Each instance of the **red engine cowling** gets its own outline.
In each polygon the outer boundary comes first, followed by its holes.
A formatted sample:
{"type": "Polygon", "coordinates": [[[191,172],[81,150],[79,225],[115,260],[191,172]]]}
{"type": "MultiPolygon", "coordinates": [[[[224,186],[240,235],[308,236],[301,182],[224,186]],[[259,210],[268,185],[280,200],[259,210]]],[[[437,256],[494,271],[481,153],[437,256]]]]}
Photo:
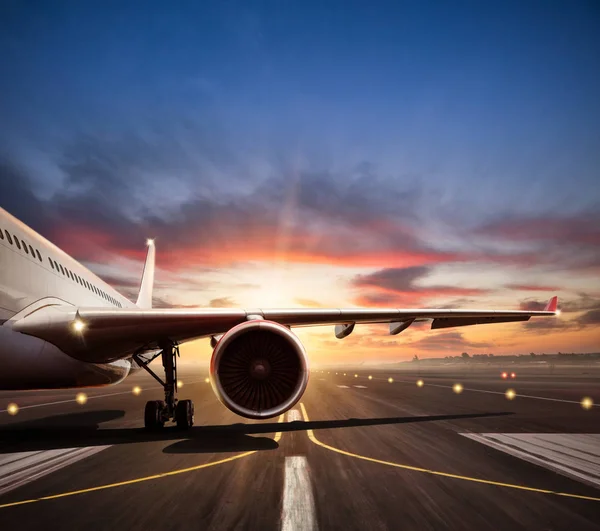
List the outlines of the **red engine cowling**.
{"type": "Polygon", "coordinates": [[[308,381],[308,360],[304,347],[297,337],[286,327],[274,322],[262,320],[253,320],[235,326],[220,339],[213,352],[210,368],[211,383],[215,392],[224,405],[237,414],[247,418],[260,419],[275,417],[288,410],[300,399],[306,388],[308,381]]]}

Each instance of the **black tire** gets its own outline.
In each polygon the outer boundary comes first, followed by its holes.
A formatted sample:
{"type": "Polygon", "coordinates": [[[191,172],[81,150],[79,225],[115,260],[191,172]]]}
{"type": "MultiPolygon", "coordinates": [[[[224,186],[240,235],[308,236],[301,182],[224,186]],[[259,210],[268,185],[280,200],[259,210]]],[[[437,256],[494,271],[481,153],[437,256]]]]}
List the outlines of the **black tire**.
{"type": "Polygon", "coordinates": [[[162,428],[164,425],[164,421],[162,415],[164,407],[164,403],[161,401],[150,401],[146,403],[145,409],[144,420],[145,428],[151,430],[156,430],[162,428]]]}
{"type": "Polygon", "coordinates": [[[175,414],[175,418],[177,425],[178,429],[188,429],[193,426],[194,418],[194,408],[192,400],[180,400],[177,404],[175,414]]]}

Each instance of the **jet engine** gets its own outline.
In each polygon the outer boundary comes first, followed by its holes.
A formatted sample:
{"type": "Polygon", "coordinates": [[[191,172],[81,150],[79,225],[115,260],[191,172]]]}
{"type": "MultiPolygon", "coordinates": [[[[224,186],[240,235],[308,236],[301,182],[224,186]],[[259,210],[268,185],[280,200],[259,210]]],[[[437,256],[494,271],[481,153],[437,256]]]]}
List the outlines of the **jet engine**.
{"type": "Polygon", "coordinates": [[[299,400],[306,388],[308,381],[308,360],[304,347],[298,338],[286,327],[274,322],[263,320],[252,320],[238,325],[229,330],[218,342],[214,349],[210,367],[211,383],[215,392],[223,404],[235,413],[246,418],[261,419],[275,417],[288,410],[299,400]]]}

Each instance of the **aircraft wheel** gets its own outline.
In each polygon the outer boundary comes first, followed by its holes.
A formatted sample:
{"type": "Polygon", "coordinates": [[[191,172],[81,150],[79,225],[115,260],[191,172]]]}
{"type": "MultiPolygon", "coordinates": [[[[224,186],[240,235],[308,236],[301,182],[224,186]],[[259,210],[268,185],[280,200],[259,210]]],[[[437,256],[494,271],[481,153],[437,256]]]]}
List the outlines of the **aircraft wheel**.
{"type": "Polygon", "coordinates": [[[161,429],[164,425],[163,412],[165,406],[164,402],[160,401],[147,401],[145,408],[144,420],[145,428],[151,430],[161,429]]]}
{"type": "Polygon", "coordinates": [[[194,408],[192,400],[180,400],[177,404],[175,414],[175,418],[178,428],[183,429],[188,429],[192,427],[194,420],[194,408]]]}

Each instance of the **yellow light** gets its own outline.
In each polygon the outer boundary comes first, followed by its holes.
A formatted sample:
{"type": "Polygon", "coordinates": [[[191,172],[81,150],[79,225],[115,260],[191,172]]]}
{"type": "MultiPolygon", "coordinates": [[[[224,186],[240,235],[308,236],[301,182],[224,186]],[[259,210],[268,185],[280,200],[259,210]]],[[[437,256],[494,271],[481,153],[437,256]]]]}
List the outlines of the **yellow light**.
{"type": "Polygon", "coordinates": [[[516,396],[516,392],[512,389],[508,389],[505,394],[506,398],[509,400],[513,400],[516,396]]]}
{"type": "Polygon", "coordinates": [[[79,319],[76,319],[73,323],[72,325],[74,330],[79,333],[80,333],[84,330],[85,326],[84,322],[79,319]]]}
{"type": "Polygon", "coordinates": [[[183,387],[184,384],[183,383],[181,380],[177,380],[177,387],[178,389],[182,387],[183,387]]]}
{"type": "Polygon", "coordinates": [[[592,398],[588,397],[584,397],[581,401],[581,407],[584,409],[588,410],[592,408],[594,404],[592,398]]]}
{"type": "Polygon", "coordinates": [[[555,315],[558,316],[562,315],[561,314],[561,310],[559,309],[558,309],[555,311],[555,315]]]}
{"type": "Polygon", "coordinates": [[[210,383],[210,378],[208,377],[205,378],[205,383],[210,383]]]}
{"type": "Polygon", "coordinates": [[[346,374],[348,373],[344,373],[344,376],[348,375],[346,374]]]}
{"type": "Polygon", "coordinates": [[[15,403],[9,403],[7,407],[7,411],[9,415],[13,416],[17,414],[19,410],[19,408],[17,404],[15,403]]]}
{"type": "Polygon", "coordinates": [[[358,376],[358,374],[355,374],[354,377],[357,378],[358,376]]]}
{"type": "Polygon", "coordinates": [[[138,386],[134,386],[132,390],[132,393],[137,396],[141,394],[142,391],[141,387],[138,386]]]}
{"type": "Polygon", "coordinates": [[[392,377],[389,377],[388,380],[389,383],[393,383],[393,381],[394,381],[392,377]]]}
{"type": "Polygon", "coordinates": [[[370,380],[374,379],[373,378],[372,375],[369,375],[368,378],[370,380]]]}
{"type": "Polygon", "coordinates": [[[84,393],[78,393],[76,396],[76,402],[81,405],[82,405],[86,404],[87,400],[88,399],[86,394],[84,393]]]}
{"type": "Polygon", "coordinates": [[[423,387],[424,385],[424,381],[422,379],[418,379],[420,380],[417,380],[416,385],[419,387],[423,387]]]}
{"type": "Polygon", "coordinates": [[[462,384],[458,383],[455,383],[453,386],[453,391],[457,394],[458,394],[462,393],[463,389],[463,388],[462,384]]]}
{"type": "Polygon", "coordinates": [[[154,244],[154,239],[147,239],[146,242],[147,246],[150,246],[154,244]]]}

